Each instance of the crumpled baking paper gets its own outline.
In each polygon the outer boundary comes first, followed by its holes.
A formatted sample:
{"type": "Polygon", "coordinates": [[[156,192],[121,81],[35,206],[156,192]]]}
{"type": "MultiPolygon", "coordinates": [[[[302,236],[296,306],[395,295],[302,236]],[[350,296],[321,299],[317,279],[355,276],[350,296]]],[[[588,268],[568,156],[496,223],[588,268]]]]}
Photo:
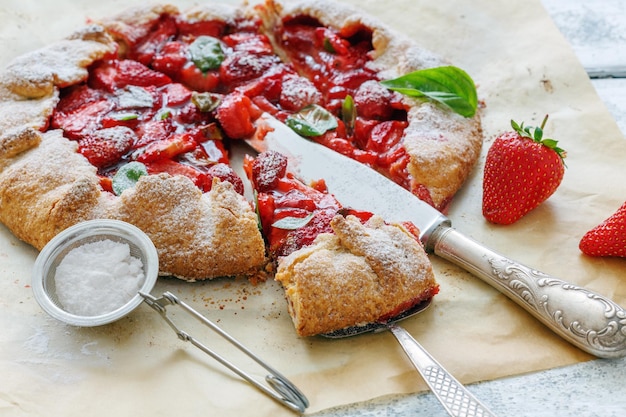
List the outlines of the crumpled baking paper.
{"type": "MultiPolygon", "coordinates": [[[[495,0],[386,1],[374,0],[350,0],[356,6],[412,37],[418,44],[438,52],[469,73],[477,83],[480,98],[484,103],[483,117],[485,140],[483,154],[465,187],[458,193],[449,213],[454,226],[463,233],[516,260],[563,279],[594,290],[626,306],[626,261],[621,259],[591,259],[578,252],[579,237],[614,212],[626,198],[626,141],[594,90],[575,55],[537,0],[524,2],[524,7],[495,0]],[[509,127],[510,118],[532,125],[539,125],[545,114],[550,116],[545,132],[567,150],[567,168],[562,185],[548,201],[512,226],[490,226],[481,216],[481,185],[484,156],[494,138],[509,127]]],[[[56,321],[41,311],[32,295],[30,273],[38,252],[21,242],[0,225],[0,412],[3,416],[58,415],[66,416],[159,415],[286,416],[292,414],[189,344],[184,342],[145,304],[117,323],[97,328],[75,328],[56,321]]],[[[221,280],[205,283],[190,283],[162,278],[153,292],[155,296],[168,289],[196,308],[292,380],[311,401],[309,412],[392,394],[418,392],[427,388],[389,333],[372,334],[341,340],[297,337],[291,325],[281,287],[272,281],[254,286],[243,280],[221,280]]],[[[543,370],[588,360],[592,357],[565,342],[506,297],[449,262],[431,256],[441,290],[430,309],[401,324],[461,382],[470,383],[543,370]]],[[[33,0],[9,0],[0,6],[0,64],[6,65],[10,59],[70,34],[89,18],[106,17],[142,0],[40,2],[33,0]]],[[[261,379],[266,373],[184,313],[172,308],[178,323],[197,338],[261,379]]],[[[182,10],[192,1],[176,1],[182,10]]],[[[350,179],[358,190],[358,179],[350,179]]]]}

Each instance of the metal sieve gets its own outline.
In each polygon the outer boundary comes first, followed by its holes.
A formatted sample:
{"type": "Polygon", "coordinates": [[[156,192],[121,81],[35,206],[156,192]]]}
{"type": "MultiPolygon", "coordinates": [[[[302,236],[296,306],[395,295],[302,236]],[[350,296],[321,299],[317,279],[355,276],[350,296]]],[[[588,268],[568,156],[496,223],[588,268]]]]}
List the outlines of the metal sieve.
{"type": "Polygon", "coordinates": [[[108,239],[116,242],[127,243],[130,249],[130,255],[141,260],[144,271],[144,280],[141,286],[141,292],[149,293],[155,285],[158,274],[158,256],[155,246],[145,233],[129,223],[113,220],[94,220],[80,223],[65,230],[53,238],[41,251],[35,262],[32,283],[35,298],[44,311],[53,317],[68,324],[84,327],[98,326],[113,322],[125,316],[139,306],[144,299],[140,293],[136,294],[122,306],[108,313],[94,316],[80,316],[67,311],[60,302],[56,291],[55,278],[57,268],[65,256],[72,250],[82,245],[108,239]]]}
{"type": "Polygon", "coordinates": [[[54,318],[71,325],[85,327],[104,325],[120,319],[130,313],[144,301],[159,314],[175,332],[180,340],[189,342],[250,383],[264,393],[293,411],[304,412],[309,404],[308,400],[294,384],[227,333],[201,314],[169,292],[163,293],[161,297],[154,297],[150,293],[156,282],[159,271],[158,253],[153,243],[145,233],[131,224],[116,220],[100,219],[82,222],[63,231],[56,236],[42,249],[35,262],[32,278],[32,286],[35,298],[43,310],[54,318]],[[67,311],[59,300],[56,289],[55,277],[58,266],[72,249],[101,240],[108,240],[128,244],[131,256],[140,259],[143,265],[144,279],[139,291],[122,306],[104,314],[89,316],[81,316],[67,311]],[[224,338],[269,372],[265,378],[266,384],[262,384],[247,373],[216,353],[180,328],[166,312],[169,305],[179,306],[193,317],[224,338]]]}

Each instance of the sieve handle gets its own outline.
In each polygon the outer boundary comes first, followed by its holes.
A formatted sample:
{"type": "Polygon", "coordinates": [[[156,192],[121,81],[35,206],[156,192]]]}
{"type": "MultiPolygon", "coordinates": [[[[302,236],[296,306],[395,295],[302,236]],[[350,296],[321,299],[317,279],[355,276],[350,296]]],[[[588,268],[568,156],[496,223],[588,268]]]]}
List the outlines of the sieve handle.
{"type": "Polygon", "coordinates": [[[156,298],[152,295],[140,292],[146,303],[160,314],[181,340],[189,342],[210,356],[267,395],[293,411],[303,413],[309,405],[308,399],[297,387],[284,376],[215,324],[171,293],[166,291],[160,298],[156,298]],[[247,373],[218,354],[178,327],[168,315],[166,307],[170,305],[178,305],[194,317],[217,333],[252,359],[269,372],[265,378],[267,385],[262,384],[247,373]]]}

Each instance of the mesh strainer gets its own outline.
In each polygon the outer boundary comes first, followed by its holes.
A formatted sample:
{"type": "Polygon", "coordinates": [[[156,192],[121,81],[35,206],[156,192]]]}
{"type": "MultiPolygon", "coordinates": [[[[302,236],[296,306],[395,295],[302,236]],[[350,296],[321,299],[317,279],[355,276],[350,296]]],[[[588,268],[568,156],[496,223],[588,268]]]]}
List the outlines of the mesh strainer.
{"type": "Polygon", "coordinates": [[[32,283],[35,298],[45,312],[57,319],[71,325],[87,327],[103,325],[116,321],[133,311],[144,299],[140,293],[135,294],[122,306],[110,312],[104,314],[91,316],[80,316],[67,311],[59,300],[56,289],[55,278],[57,268],[66,255],[72,250],[85,244],[106,240],[128,244],[130,249],[130,255],[142,261],[144,272],[144,280],[141,286],[141,292],[149,293],[155,284],[158,274],[158,255],[155,247],[147,235],[134,226],[124,222],[112,220],[94,220],[80,223],[60,233],[45,246],[35,261],[32,283]]]}
{"type": "Polygon", "coordinates": [[[104,325],[120,319],[130,313],[144,301],[160,315],[176,333],[179,339],[189,342],[253,385],[267,395],[294,411],[303,412],[309,405],[308,400],[293,383],[208,319],[171,293],[166,291],[161,297],[154,297],[150,293],[156,283],[159,267],[157,250],[148,236],[135,226],[121,221],[101,219],[83,222],[64,230],[49,242],[41,251],[35,262],[32,279],[32,286],[35,298],[43,310],[53,317],[70,325],[86,327],[104,325]],[[72,250],[86,244],[106,240],[128,244],[131,256],[140,260],[143,265],[144,279],[137,294],[131,294],[125,303],[112,311],[97,315],[83,316],[68,312],[59,299],[55,282],[55,276],[60,263],[72,250]],[[265,378],[266,384],[260,383],[247,373],[213,351],[183,330],[167,315],[168,305],[176,305],[223,337],[269,372],[265,378]]]}

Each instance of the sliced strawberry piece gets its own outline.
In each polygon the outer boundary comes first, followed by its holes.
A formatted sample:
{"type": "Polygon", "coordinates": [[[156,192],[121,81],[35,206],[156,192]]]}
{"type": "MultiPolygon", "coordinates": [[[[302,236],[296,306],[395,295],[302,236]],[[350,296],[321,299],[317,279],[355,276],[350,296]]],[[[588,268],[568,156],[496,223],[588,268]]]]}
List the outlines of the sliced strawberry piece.
{"type": "Polygon", "coordinates": [[[297,208],[308,212],[312,212],[316,207],[316,202],[302,191],[297,189],[293,189],[275,199],[275,206],[280,209],[287,208],[297,208]]]}
{"type": "Polygon", "coordinates": [[[216,140],[204,140],[197,147],[190,151],[180,155],[176,158],[181,162],[187,163],[204,170],[208,170],[208,168],[220,163],[225,164],[229,163],[227,151],[225,149],[222,141],[216,140]]]}
{"type": "Polygon", "coordinates": [[[163,15],[160,19],[154,26],[155,30],[151,31],[150,34],[132,49],[129,58],[136,60],[146,65],[150,65],[155,55],[167,42],[175,37],[178,31],[175,20],[171,15],[163,15]]]}
{"type": "Polygon", "coordinates": [[[355,90],[365,82],[376,78],[375,74],[369,70],[356,66],[356,68],[348,71],[342,72],[336,72],[336,75],[332,76],[330,80],[330,84],[334,86],[338,86],[343,87],[351,91],[355,90]]]}
{"type": "Polygon", "coordinates": [[[341,55],[345,55],[349,53],[350,42],[342,38],[335,32],[328,28],[322,27],[318,27],[314,30],[316,45],[318,49],[335,54],[341,55]]]}
{"type": "Polygon", "coordinates": [[[169,159],[161,159],[145,162],[146,168],[149,174],[167,173],[173,176],[179,175],[184,176],[192,180],[195,186],[204,192],[210,191],[212,184],[211,178],[205,173],[189,165],[179,163],[169,159]]]}
{"type": "Polygon", "coordinates": [[[320,92],[311,81],[301,76],[289,74],[282,79],[279,103],[283,109],[296,112],[311,104],[317,104],[321,102],[322,96],[320,92]]]}
{"type": "Polygon", "coordinates": [[[218,178],[222,181],[230,182],[234,187],[236,192],[243,195],[244,191],[244,185],[242,180],[235,172],[230,166],[224,163],[219,163],[214,165],[208,169],[207,174],[210,179],[214,178],[218,178]]]}
{"type": "Polygon", "coordinates": [[[352,137],[352,139],[357,147],[361,149],[365,149],[370,138],[372,129],[380,122],[376,120],[367,120],[360,117],[357,117],[355,121],[352,137]]]}
{"type": "Polygon", "coordinates": [[[261,34],[250,32],[240,32],[228,35],[222,38],[223,42],[227,45],[236,50],[247,52],[254,55],[269,55],[274,53],[270,41],[267,36],[261,34]]]}
{"type": "Polygon", "coordinates": [[[192,95],[192,91],[182,84],[178,83],[173,83],[165,86],[162,91],[164,95],[164,105],[169,106],[175,107],[180,106],[188,102],[192,95]]]}
{"type": "Polygon", "coordinates": [[[250,137],[255,132],[255,128],[252,122],[260,116],[260,112],[248,97],[237,93],[226,95],[216,110],[216,117],[227,136],[233,139],[238,139],[250,137]]]}
{"type": "Polygon", "coordinates": [[[340,214],[345,217],[349,215],[351,215],[357,217],[363,223],[367,222],[374,214],[371,212],[365,211],[349,208],[343,208],[339,210],[340,214]]]}
{"type": "Polygon", "coordinates": [[[226,31],[227,24],[225,22],[217,20],[195,20],[191,21],[184,19],[179,19],[177,23],[179,31],[180,37],[184,37],[189,34],[193,37],[202,36],[200,35],[210,36],[218,38],[226,31]]]}
{"type": "Polygon", "coordinates": [[[314,138],[316,141],[332,149],[337,152],[342,154],[348,157],[352,157],[355,149],[354,145],[348,140],[337,136],[336,132],[330,131],[319,137],[314,138]]]}
{"type": "Polygon", "coordinates": [[[360,85],[354,96],[354,102],[359,116],[369,119],[380,119],[378,120],[389,119],[392,115],[394,110],[390,105],[394,95],[392,92],[383,86],[377,81],[373,80],[369,80],[360,85]]]}
{"type": "Polygon", "coordinates": [[[216,91],[220,81],[220,73],[217,71],[210,71],[203,73],[193,62],[189,62],[181,69],[178,80],[194,90],[200,92],[209,92],[216,91]]]}
{"type": "Polygon", "coordinates": [[[259,220],[263,228],[263,235],[268,236],[270,232],[273,220],[275,208],[274,203],[274,198],[271,194],[265,193],[259,193],[257,196],[257,211],[259,216],[259,220]]]}
{"type": "Polygon", "coordinates": [[[202,112],[193,102],[188,102],[177,109],[172,116],[174,121],[175,122],[182,125],[208,125],[212,120],[211,113],[206,112],[202,112]]]}
{"type": "Polygon", "coordinates": [[[139,120],[141,116],[141,112],[135,111],[118,111],[120,112],[113,111],[101,116],[101,128],[109,128],[121,126],[127,127],[131,129],[136,128],[139,124],[139,120]]]}
{"type": "Polygon", "coordinates": [[[71,113],[91,103],[101,101],[104,99],[103,94],[101,91],[90,88],[85,84],[79,84],[62,90],[61,98],[54,111],[61,113],[71,113]]]}
{"type": "Polygon", "coordinates": [[[172,122],[171,118],[166,118],[162,120],[153,120],[146,123],[142,124],[138,131],[139,138],[135,145],[135,148],[141,148],[153,142],[161,141],[165,140],[174,133],[176,128],[172,122]]]}
{"type": "Polygon", "coordinates": [[[159,87],[170,83],[171,79],[166,75],[156,71],[152,70],[139,62],[131,60],[105,60],[96,65],[90,72],[89,85],[94,88],[100,88],[110,92],[114,92],[129,85],[144,87],[151,86],[159,87]]]}
{"type": "Polygon", "coordinates": [[[197,145],[197,144],[193,137],[187,133],[177,134],[171,136],[166,139],[152,142],[145,146],[141,153],[137,156],[136,160],[140,162],[150,162],[165,159],[171,159],[183,153],[193,150],[197,145]]]}
{"type": "Polygon", "coordinates": [[[62,129],[67,137],[73,139],[78,139],[95,131],[102,127],[101,123],[102,115],[112,109],[114,104],[110,101],[106,99],[100,99],[99,101],[91,102],[77,109],[75,109],[70,113],[66,113],[56,110],[52,117],[51,127],[62,129]]]}
{"type": "Polygon", "coordinates": [[[113,193],[113,187],[112,178],[107,176],[100,176],[99,178],[100,182],[100,186],[102,190],[110,193],[113,193]]]}
{"type": "MultiPolygon", "coordinates": [[[[310,221],[304,226],[293,230],[289,230],[284,239],[280,243],[280,247],[275,248],[276,255],[281,256],[286,256],[294,251],[311,244],[319,234],[326,233],[333,233],[330,223],[332,219],[337,213],[337,208],[326,208],[314,212],[314,214],[310,221]]],[[[272,230],[281,230],[275,228],[272,230]]]]}
{"type": "Polygon", "coordinates": [[[284,155],[274,151],[268,151],[262,153],[250,163],[251,168],[250,172],[253,178],[251,178],[256,190],[260,192],[265,192],[270,190],[276,188],[281,178],[285,176],[286,173],[288,160],[284,155]]]}
{"type": "Polygon", "coordinates": [[[406,127],[407,123],[405,122],[392,120],[379,123],[372,130],[367,144],[365,149],[374,151],[378,153],[383,153],[393,149],[396,144],[400,143],[406,127]]]}
{"type": "Polygon", "coordinates": [[[315,30],[312,26],[300,23],[296,19],[284,23],[284,29],[279,38],[289,51],[298,51],[304,54],[310,54],[309,50],[312,49],[312,45],[315,38],[313,31],[315,30]]]}
{"type": "Polygon", "coordinates": [[[291,73],[287,66],[283,65],[273,68],[271,72],[267,73],[262,77],[253,80],[237,87],[235,91],[254,99],[258,97],[263,97],[273,102],[277,102],[280,97],[282,86],[282,80],[285,75],[291,73]]]}
{"type": "Polygon", "coordinates": [[[98,130],[84,137],[78,141],[79,146],[78,151],[88,159],[90,163],[98,168],[104,168],[118,163],[123,156],[130,150],[136,138],[135,134],[132,130],[125,127],[115,127],[111,128],[98,130]]]}
{"type": "MultiPolygon", "coordinates": [[[[256,96],[252,98],[252,101],[256,107],[263,112],[268,113],[276,117],[282,110],[274,104],[264,96],[256,96]]],[[[290,114],[286,114],[284,117],[286,118],[290,114]]]]}
{"type": "Polygon", "coordinates": [[[154,70],[159,71],[175,79],[176,79],[184,67],[189,61],[187,54],[187,46],[185,43],[178,41],[171,41],[164,44],[154,55],[150,65],[154,70]]]}
{"type": "Polygon", "coordinates": [[[253,55],[246,51],[236,51],[225,58],[220,67],[220,78],[225,85],[234,87],[250,80],[258,78],[269,71],[272,67],[282,65],[280,60],[275,54],[265,54],[253,55]]]}
{"type": "Polygon", "coordinates": [[[224,147],[224,143],[220,140],[207,140],[200,143],[200,145],[206,154],[209,160],[215,163],[223,163],[228,164],[228,153],[224,147]]]}

